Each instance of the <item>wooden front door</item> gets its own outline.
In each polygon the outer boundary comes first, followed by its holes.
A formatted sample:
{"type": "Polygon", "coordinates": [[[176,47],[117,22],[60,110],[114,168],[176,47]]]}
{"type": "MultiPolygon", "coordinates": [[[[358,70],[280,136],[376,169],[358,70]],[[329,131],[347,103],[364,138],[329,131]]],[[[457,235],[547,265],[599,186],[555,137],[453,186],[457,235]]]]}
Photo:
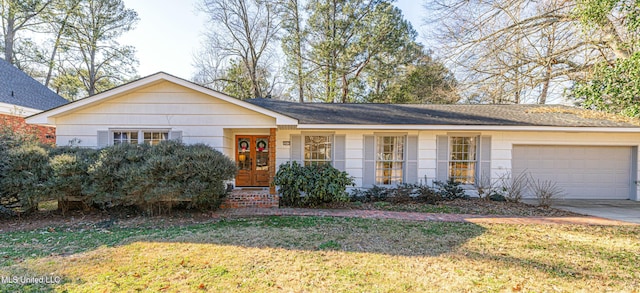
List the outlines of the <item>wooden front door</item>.
{"type": "Polygon", "coordinates": [[[265,187],[269,186],[269,155],[270,147],[274,147],[269,145],[269,136],[243,135],[236,135],[236,163],[237,161],[239,171],[236,177],[236,186],[256,186],[265,187]]]}

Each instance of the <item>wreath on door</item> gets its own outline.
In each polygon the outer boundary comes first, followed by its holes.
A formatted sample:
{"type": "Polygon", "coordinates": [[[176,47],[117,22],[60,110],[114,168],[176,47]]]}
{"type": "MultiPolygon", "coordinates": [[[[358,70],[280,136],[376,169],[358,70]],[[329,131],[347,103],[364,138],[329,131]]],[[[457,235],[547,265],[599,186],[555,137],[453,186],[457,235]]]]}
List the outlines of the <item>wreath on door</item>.
{"type": "Polygon", "coordinates": [[[258,151],[262,151],[267,147],[267,143],[266,142],[261,140],[262,141],[258,141],[257,144],[258,151]]]}

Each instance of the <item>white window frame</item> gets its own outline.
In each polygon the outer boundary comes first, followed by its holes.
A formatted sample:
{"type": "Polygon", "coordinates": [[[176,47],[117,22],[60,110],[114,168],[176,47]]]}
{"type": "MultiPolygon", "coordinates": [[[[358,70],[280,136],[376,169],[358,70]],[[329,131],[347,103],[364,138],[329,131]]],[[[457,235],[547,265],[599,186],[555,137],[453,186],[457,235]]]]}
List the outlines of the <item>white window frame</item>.
{"type": "MultiPolygon", "coordinates": [[[[448,143],[448,178],[452,178],[456,181],[464,185],[475,186],[478,180],[479,157],[480,139],[480,135],[450,135],[448,138],[449,142],[448,143]],[[469,148],[467,151],[469,157],[470,155],[469,150],[473,149],[473,159],[459,160],[454,160],[454,153],[463,153],[459,151],[454,151],[454,147],[457,145],[464,148],[464,145],[454,144],[455,139],[473,139],[473,148],[469,148]],[[473,176],[467,176],[463,177],[459,176],[454,176],[455,169],[464,170],[473,170],[473,176]],[[472,163],[474,168],[453,168],[454,163],[472,163]],[[459,179],[464,178],[464,181],[459,179]]],[[[467,144],[470,146],[472,144],[467,144]]]]}
{"type": "MultiPolygon", "coordinates": [[[[126,133],[137,133],[137,140],[135,144],[143,144],[149,142],[144,137],[145,133],[151,133],[152,137],[154,132],[160,134],[166,133],[166,139],[160,139],[156,142],[158,142],[166,140],[170,140],[171,130],[169,129],[109,129],[109,141],[110,145],[116,145],[115,133],[123,132],[126,133]]],[[[153,143],[154,139],[151,139],[151,146],[157,143],[153,143]]],[[[125,143],[130,143],[131,138],[125,143]]]]}
{"type": "MultiPolygon", "coordinates": [[[[407,142],[408,136],[405,134],[398,134],[391,133],[387,134],[375,134],[375,176],[374,180],[376,185],[391,186],[401,184],[406,181],[407,155],[407,142]],[[389,159],[381,157],[385,155],[383,149],[381,153],[380,147],[384,148],[384,142],[382,141],[387,137],[392,137],[397,139],[393,146],[397,146],[398,142],[401,142],[402,152],[401,151],[402,159],[398,160],[393,154],[389,159]],[[393,168],[387,169],[391,171],[389,175],[385,175],[384,172],[386,168],[379,169],[379,163],[386,163],[384,162],[393,163],[400,163],[402,164],[401,168],[393,168]],[[394,176],[392,172],[399,170],[402,174],[399,176],[394,176]],[[385,184],[384,180],[388,178],[389,182],[385,184]],[[399,179],[399,182],[393,179],[399,179]]],[[[397,149],[392,152],[398,154],[397,149]]]]}
{"type": "Polygon", "coordinates": [[[131,130],[117,130],[115,131],[111,131],[110,134],[111,145],[122,144],[126,143],[129,144],[139,144],[140,136],[139,138],[140,133],[139,131],[131,130]],[[120,138],[116,139],[116,133],[120,133],[120,138]],[[122,138],[123,134],[126,134],[126,138],[122,138]],[[135,139],[131,137],[135,134],[135,139]]]}
{"type": "MultiPolygon", "coordinates": [[[[302,139],[302,162],[305,166],[313,164],[328,164],[333,165],[335,148],[334,143],[335,139],[333,133],[304,133],[301,135],[302,139]],[[312,159],[313,153],[309,153],[310,157],[307,159],[307,137],[327,137],[329,141],[329,145],[330,149],[328,153],[330,157],[329,159],[312,159]]],[[[326,157],[327,153],[325,150],[324,154],[326,157]]]]}

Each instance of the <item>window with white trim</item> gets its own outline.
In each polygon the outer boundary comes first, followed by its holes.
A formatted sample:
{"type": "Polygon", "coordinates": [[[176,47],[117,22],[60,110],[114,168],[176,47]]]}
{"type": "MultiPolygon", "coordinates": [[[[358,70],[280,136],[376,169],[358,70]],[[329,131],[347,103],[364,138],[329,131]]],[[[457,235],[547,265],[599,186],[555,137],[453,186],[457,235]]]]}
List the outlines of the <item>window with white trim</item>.
{"type": "Polygon", "coordinates": [[[405,153],[404,155],[406,136],[376,136],[376,173],[375,180],[377,185],[394,185],[403,183],[405,161],[405,153]]]}
{"type": "Polygon", "coordinates": [[[123,144],[138,144],[138,131],[114,131],[113,134],[113,143],[114,145],[123,144]]]}
{"type": "Polygon", "coordinates": [[[476,180],[477,155],[478,143],[478,136],[469,136],[467,137],[450,137],[450,141],[449,146],[450,150],[449,171],[449,178],[451,178],[455,181],[464,184],[475,184],[476,180]]]}
{"type": "Polygon", "coordinates": [[[332,149],[333,135],[305,135],[304,138],[304,165],[306,166],[316,164],[332,164],[332,149]]]}
{"type": "Polygon", "coordinates": [[[169,132],[164,130],[113,130],[112,135],[113,143],[114,145],[126,143],[131,144],[140,144],[144,143],[152,145],[155,145],[162,141],[169,140],[169,132]]]}
{"type": "Polygon", "coordinates": [[[143,139],[144,143],[152,145],[156,145],[162,141],[168,140],[168,132],[156,131],[144,131],[143,134],[143,139]]]}

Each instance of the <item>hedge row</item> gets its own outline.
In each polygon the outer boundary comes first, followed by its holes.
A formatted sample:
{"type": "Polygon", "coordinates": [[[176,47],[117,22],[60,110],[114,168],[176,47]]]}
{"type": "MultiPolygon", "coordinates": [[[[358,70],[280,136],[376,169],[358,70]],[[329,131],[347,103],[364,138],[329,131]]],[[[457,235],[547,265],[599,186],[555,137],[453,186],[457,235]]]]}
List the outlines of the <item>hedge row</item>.
{"type": "Polygon", "coordinates": [[[60,208],[65,209],[64,203],[70,201],[80,201],[87,206],[96,206],[104,209],[121,206],[134,206],[150,214],[167,211],[177,204],[183,205],[188,208],[213,209],[217,208],[226,194],[225,180],[233,179],[237,170],[235,164],[221,153],[204,144],[187,145],[174,141],[166,141],[154,146],[121,144],[97,150],[74,147],[51,147],[29,142],[21,143],[5,148],[0,157],[0,205],[11,207],[20,206],[26,211],[36,210],[39,202],[47,200],[57,200],[63,204],[60,208]]]}

